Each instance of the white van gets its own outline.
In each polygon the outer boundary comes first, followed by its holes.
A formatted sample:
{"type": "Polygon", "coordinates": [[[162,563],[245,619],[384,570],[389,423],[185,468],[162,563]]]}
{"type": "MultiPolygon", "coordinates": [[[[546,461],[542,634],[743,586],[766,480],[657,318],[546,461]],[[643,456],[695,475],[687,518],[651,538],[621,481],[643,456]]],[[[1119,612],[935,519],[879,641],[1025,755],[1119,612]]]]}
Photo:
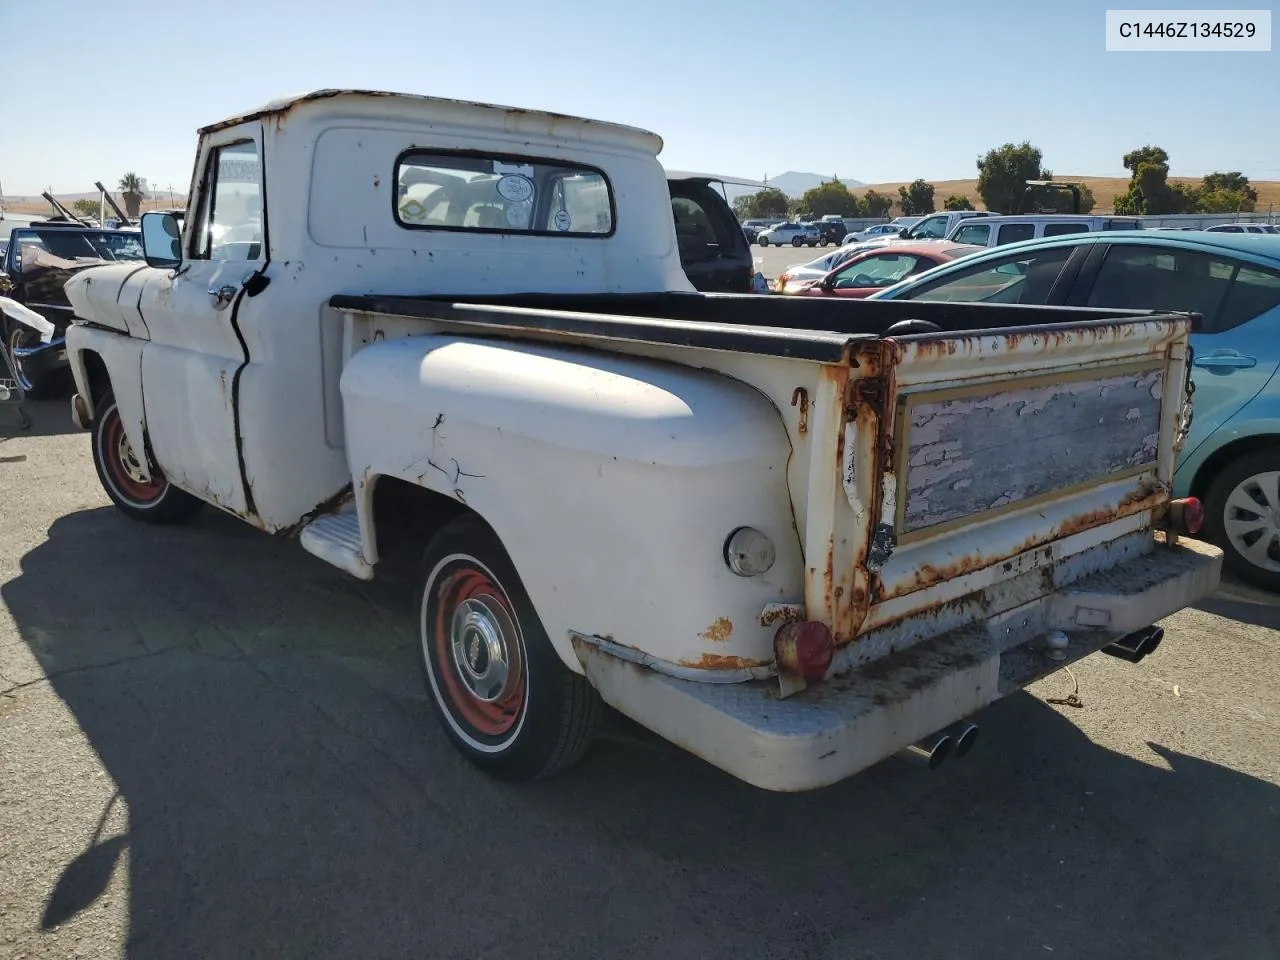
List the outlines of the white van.
{"type": "Polygon", "coordinates": [[[1137,217],[1058,214],[1001,216],[992,220],[978,219],[965,219],[956,224],[946,238],[953,242],[984,246],[996,246],[1036,238],[1091,231],[1141,229],[1143,224],[1137,217]]]}
{"type": "Polygon", "coordinates": [[[900,235],[904,239],[914,240],[945,239],[955,229],[956,225],[965,220],[976,218],[995,217],[1000,215],[985,211],[950,211],[931,214],[921,219],[900,235]]]}

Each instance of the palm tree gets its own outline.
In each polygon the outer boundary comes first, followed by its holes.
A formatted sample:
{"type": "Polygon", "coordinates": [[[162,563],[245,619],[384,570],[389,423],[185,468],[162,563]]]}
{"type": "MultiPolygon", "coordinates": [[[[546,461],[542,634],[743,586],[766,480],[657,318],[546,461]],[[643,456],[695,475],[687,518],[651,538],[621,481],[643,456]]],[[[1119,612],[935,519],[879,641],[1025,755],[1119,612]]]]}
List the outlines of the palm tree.
{"type": "Polygon", "coordinates": [[[127,215],[132,219],[136,219],[139,214],[141,202],[144,198],[141,179],[135,172],[129,171],[119,179],[118,187],[121,191],[127,215]]]}

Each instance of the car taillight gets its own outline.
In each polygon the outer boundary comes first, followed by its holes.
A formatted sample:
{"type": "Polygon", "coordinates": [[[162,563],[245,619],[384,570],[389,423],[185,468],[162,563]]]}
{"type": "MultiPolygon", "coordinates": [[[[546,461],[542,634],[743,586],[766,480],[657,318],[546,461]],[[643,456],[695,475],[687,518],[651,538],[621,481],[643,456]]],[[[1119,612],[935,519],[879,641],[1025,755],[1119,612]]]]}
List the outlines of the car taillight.
{"type": "Polygon", "coordinates": [[[1169,526],[1179,533],[1189,536],[1193,536],[1201,531],[1204,520],[1204,510],[1201,501],[1194,496],[1170,501],[1168,505],[1168,516],[1169,526]]]}
{"type": "Polygon", "coordinates": [[[834,640],[828,627],[820,621],[809,620],[784,624],[776,633],[774,643],[778,667],[780,671],[800,676],[807,682],[813,682],[823,678],[832,661],[834,653],[834,640]]]}

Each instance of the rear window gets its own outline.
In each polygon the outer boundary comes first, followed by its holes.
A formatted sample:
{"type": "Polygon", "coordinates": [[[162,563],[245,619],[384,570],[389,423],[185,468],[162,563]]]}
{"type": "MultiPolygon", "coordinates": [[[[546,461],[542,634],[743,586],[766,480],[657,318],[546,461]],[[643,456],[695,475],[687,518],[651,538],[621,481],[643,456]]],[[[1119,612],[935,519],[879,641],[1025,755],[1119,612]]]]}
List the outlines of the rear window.
{"type": "Polygon", "coordinates": [[[1244,267],[1236,261],[1201,252],[1171,247],[1149,247],[1137,245],[1117,245],[1109,250],[1094,282],[1087,305],[1098,307],[1187,311],[1202,314],[1204,332],[1222,331],[1244,322],[1275,305],[1280,286],[1273,273],[1244,267]]]}
{"type": "Polygon", "coordinates": [[[1088,225],[1081,223],[1050,223],[1045,226],[1043,236],[1048,237],[1083,232],[1088,232],[1088,225]]]}
{"type": "Polygon", "coordinates": [[[610,185],[602,170],[552,160],[502,156],[478,156],[413,151],[400,156],[396,166],[397,196],[395,215],[399,225],[410,228],[568,236],[609,236],[614,231],[615,205],[610,185]]]}

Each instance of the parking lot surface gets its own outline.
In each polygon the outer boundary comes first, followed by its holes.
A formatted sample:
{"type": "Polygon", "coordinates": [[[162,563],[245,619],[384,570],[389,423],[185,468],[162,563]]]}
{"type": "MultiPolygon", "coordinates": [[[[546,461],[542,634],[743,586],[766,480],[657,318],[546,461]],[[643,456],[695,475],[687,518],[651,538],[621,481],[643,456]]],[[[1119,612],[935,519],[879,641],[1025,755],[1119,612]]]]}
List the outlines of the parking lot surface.
{"type": "Polygon", "coordinates": [[[379,584],[356,583],[288,542],[276,541],[210,509],[184,528],[134,524],[109,506],[97,483],[85,435],[72,432],[65,403],[34,404],[36,431],[12,437],[13,409],[0,405],[0,920],[0,957],[244,958],[248,957],[863,958],[1277,958],[1280,948],[1280,611],[1270,597],[1237,587],[1167,620],[1161,651],[1137,667],[1098,654],[1073,667],[1082,707],[1049,704],[1074,689],[1065,672],[984,711],[975,751],[929,772],[890,760],[836,787],[796,796],[762,793],[612,717],[607,737],[567,776],[534,785],[508,786],[477,773],[446,744],[423,695],[405,597],[379,584]]]}

